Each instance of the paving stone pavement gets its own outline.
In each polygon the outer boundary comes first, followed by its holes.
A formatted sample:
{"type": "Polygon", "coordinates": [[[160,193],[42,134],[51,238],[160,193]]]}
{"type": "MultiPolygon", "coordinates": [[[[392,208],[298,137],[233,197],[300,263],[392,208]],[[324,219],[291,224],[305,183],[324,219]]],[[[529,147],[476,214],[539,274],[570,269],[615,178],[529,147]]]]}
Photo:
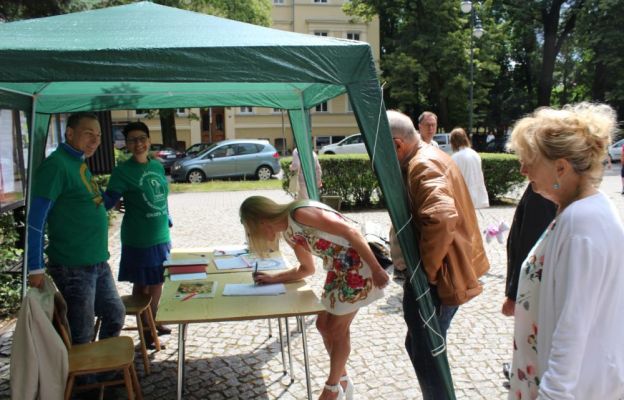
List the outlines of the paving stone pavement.
{"type": "MultiPolygon", "coordinates": [[[[295,329],[295,320],[290,318],[290,326],[295,381],[284,375],[277,337],[277,321],[272,319],[273,337],[269,337],[267,320],[190,325],[187,343],[187,369],[184,399],[302,399],[306,397],[301,336],[295,329]]],[[[460,307],[448,333],[448,356],[458,399],[506,399],[506,391],[500,365],[510,359],[513,321],[500,313],[504,292],[506,266],[504,245],[494,241],[485,245],[492,268],[483,279],[484,291],[479,297],[460,307]]],[[[384,298],[360,311],[352,326],[352,352],[347,366],[356,388],[356,399],[421,399],[416,377],[403,345],[406,328],[402,316],[402,286],[394,280],[388,287],[384,298]]],[[[244,238],[238,215],[238,208],[243,199],[253,194],[262,194],[283,202],[290,199],[281,191],[187,193],[170,195],[170,208],[174,221],[172,232],[174,247],[200,247],[242,242],[244,238]]],[[[151,353],[152,374],[144,376],[140,354],[135,359],[145,399],[174,399],[176,394],[177,328],[173,327],[172,335],[161,337],[167,349],[151,353]]],[[[328,359],[315,326],[315,317],[307,317],[306,322],[314,398],[318,397],[328,371],[328,359]]],[[[9,398],[9,378],[8,361],[12,332],[11,327],[0,334],[0,398],[9,398]]],[[[606,173],[601,188],[615,203],[624,219],[624,203],[619,175],[619,164],[606,173]]],[[[481,229],[503,221],[511,225],[514,206],[495,206],[477,212],[481,229]]],[[[389,227],[389,217],[385,211],[345,213],[351,218],[361,223],[369,221],[389,227]]],[[[111,264],[116,276],[119,259],[119,218],[110,229],[111,264]]],[[[319,292],[325,275],[319,265],[317,272],[309,282],[319,292]]],[[[121,390],[108,389],[106,398],[125,398],[121,390]]],[[[287,245],[282,248],[288,261],[295,263],[294,255],[287,245]]],[[[130,294],[130,284],[118,283],[120,294],[130,294]]],[[[127,325],[134,325],[134,318],[128,318],[127,325]]],[[[123,332],[136,338],[135,332],[123,332]]]]}

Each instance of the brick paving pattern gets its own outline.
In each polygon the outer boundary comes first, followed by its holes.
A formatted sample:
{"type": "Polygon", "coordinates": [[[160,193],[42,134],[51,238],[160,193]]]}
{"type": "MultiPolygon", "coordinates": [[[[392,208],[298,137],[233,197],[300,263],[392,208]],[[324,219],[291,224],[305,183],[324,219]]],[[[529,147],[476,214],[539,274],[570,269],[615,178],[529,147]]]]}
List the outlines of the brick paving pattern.
{"type": "MultiPolygon", "coordinates": [[[[269,337],[267,320],[190,325],[187,342],[187,368],[184,399],[304,399],[306,394],[300,333],[295,329],[295,320],[290,318],[290,326],[295,380],[284,374],[277,336],[277,321],[272,319],[273,337],[269,337]]],[[[506,269],[506,254],[504,244],[493,241],[485,245],[492,268],[483,279],[485,291],[474,300],[460,307],[448,333],[448,355],[458,399],[506,399],[506,392],[500,366],[510,358],[513,321],[499,313],[503,298],[506,269]]],[[[405,331],[401,307],[402,291],[401,283],[394,281],[387,288],[385,297],[359,312],[352,326],[352,353],[347,367],[356,387],[356,399],[421,399],[415,374],[403,346],[405,331]]],[[[238,208],[243,199],[252,194],[262,194],[284,202],[290,199],[281,191],[254,192],[185,193],[170,195],[170,208],[174,219],[173,244],[177,247],[201,247],[244,242],[243,231],[238,218],[238,208]]],[[[177,327],[173,326],[172,335],[160,337],[167,348],[157,353],[151,352],[152,374],[144,376],[140,354],[135,359],[145,399],[174,399],[176,393],[177,327]]],[[[328,359],[315,326],[315,317],[308,317],[306,321],[314,399],[320,392],[328,371],[328,359]]],[[[9,363],[12,325],[0,333],[0,398],[9,398],[9,363]]],[[[615,202],[623,218],[624,205],[619,174],[619,165],[615,164],[612,170],[607,171],[601,189],[615,202]]],[[[511,225],[514,206],[495,206],[477,212],[481,228],[504,221],[511,225]]],[[[389,227],[389,217],[385,211],[346,213],[349,217],[361,223],[371,221],[389,227]]],[[[119,259],[119,218],[110,229],[111,264],[116,272],[119,259]]],[[[309,283],[319,292],[324,278],[321,265],[309,283]]],[[[123,391],[108,388],[106,398],[124,398],[123,391]]],[[[295,263],[294,255],[287,245],[282,248],[288,261],[295,263]]],[[[130,293],[130,284],[118,283],[120,294],[130,293]]],[[[134,325],[134,318],[128,318],[127,325],[134,325]]],[[[123,332],[136,338],[134,331],[123,332]]]]}

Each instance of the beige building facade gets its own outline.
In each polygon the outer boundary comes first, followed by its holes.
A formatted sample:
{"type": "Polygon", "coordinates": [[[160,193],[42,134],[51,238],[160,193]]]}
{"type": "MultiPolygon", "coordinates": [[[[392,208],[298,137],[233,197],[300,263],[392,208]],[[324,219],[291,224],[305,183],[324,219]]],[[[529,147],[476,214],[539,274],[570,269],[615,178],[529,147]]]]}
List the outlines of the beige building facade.
{"type": "MultiPolygon", "coordinates": [[[[287,113],[277,109],[257,107],[243,107],[214,107],[207,109],[178,109],[176,116],[177,136],[180,148],[201,142],[213,142],[225,139],[242,138],[267,139],[283,154],[289,153],[295,147],[287,113]]],[[[341,9],[346,0],[273,0],[272,14],[273,28],[293,32],[363,41],[371,45],[376,64],[379,65],[380,47],[379,20],[375,17],[371,22],[359,21],[347,15],[341,9]]],[[[319,105],[311,110],[312,134],[316,148],[336,142],[349,135],[360,132],[346,94],[319,105]]],[[[141,111],[113,111],[113,121],[116,128],[122,127],[125,123],[139,119],[146,123],[150,128],[153,143],[163,143],[158,115],[151,117],[141,111]]]]}

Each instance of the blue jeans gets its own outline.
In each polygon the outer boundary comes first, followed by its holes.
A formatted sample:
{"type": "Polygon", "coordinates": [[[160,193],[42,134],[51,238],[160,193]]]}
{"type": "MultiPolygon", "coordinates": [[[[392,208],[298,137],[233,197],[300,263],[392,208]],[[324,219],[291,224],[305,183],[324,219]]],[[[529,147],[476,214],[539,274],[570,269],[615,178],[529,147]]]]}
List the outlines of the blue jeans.
{"type": "Polygon", "coordinates": [[[48,266],[48,271],[65,300],[67,304],[67,317],[70,327],[73,344],[81,344],[91,342],[94,332],[94,320],[96,315],[101,318],[101,324],[99,335],[99,339],[118,336],[123,326],[125,317],[125,308],[117,291],[110,267],[106,261],[95,265],[72,267],[53,265],[48,266]]]}
{"type": "MultiPolygon", "coordinates": [[[[424,325],[420,317],[414,293],[408,280],[404,287],[403,307],[404,317],[408,329],[405,342],[406,348],[416,373],[424,400],[448,400],[445,394],[443,380],[434,367],[434,358],[431,353],[431,351],[427,346],[426,333],[427,329],[424,325]]],[[[442,335],[446,341],[446,334],[452,319],[458,309],[458,306],[446,306],[441,304],[435,286],[430,285],[430,291],[436,312],[436,317],[440,327],[442,335]]],[[[445,353],[437,357],[446,357],[446,351],[445,353]]]]}

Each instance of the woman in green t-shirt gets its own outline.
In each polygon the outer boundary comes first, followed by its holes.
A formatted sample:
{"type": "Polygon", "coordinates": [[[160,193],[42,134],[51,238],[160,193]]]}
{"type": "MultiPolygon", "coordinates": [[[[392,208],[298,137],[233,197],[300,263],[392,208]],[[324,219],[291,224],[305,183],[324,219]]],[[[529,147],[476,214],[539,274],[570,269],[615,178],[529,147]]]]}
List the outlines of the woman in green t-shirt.
{"type": "MultiPolygon", "coordinates": [[[[133,294],[147,294],[152,296],[151,309],[155,317],[164,282],[163,269],[163,262],[168,258],[171,246],[169,229],[171,225],[167,204],[168,186],[163,167],[160,162],[149,157],[150,142],[148,126],[141,122],[131,122],[123,128],[127,149],[133,155],[130,159],[119,164],[113,171],[104,197],[107,208],[111,208],[123,196],[125,209],[121,230],[122,250],[118,280],[133,282],[133,294]]],[[[160,334],[170,333],[170,329],[164,326],[156,326],[160,334]]],[[[148,344],[153,338],[146,334],[148,344]]]]}

